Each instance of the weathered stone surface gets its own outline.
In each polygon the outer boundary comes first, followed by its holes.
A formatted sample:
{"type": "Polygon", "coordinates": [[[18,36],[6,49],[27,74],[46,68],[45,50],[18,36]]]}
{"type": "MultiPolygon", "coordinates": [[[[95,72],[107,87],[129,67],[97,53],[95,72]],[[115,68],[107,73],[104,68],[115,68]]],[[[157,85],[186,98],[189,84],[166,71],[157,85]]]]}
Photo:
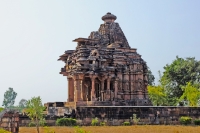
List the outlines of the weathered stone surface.
{"type": "MultiPolygon", "coordinates": [[[[105,120],[110,121],[120,121],[120,120],[132,122],[131,117],[133,117],[133,114],[136,114],[138,118],[140,118],[139,124],[180,124],[179,120],[181,116],[188,116],[194,119],[195,119],[199,118],[200,114],[200,108],[198,107],[167,107],[139,106],[119,106],[111,107],[103,106],[105,107],[99,106],[90,106],[85,107],[77,107],[76,118],[84,121],[86,118],[88,122],[89,117],[91,121],[91,119],[96,117],[103,121],[105,120]]],[[[110,125],[114,125],[111,122],[110,125]]],[[[122,124],[117,124],[120,125],[122,124]]]]}
{"type": "Polygon", "coordinates": [[[0,115],[0,128],[2,128],[9,131],[13,133],[18,133],[19,131],[19,116],[18,112],[17,112],[13,110],[5,110],[1,112],[0,115]]]}
{"type": "Polygon", "coordinates": [[[130,47],[126,38],[123,32],[118,23],[115,22],[116,16],[108,12],[106,15],[102,17],[104,24],[101,24],[99,30],[91,33],[88,38],[78,38],[73,41],[77,42],[77,46],[75,50],[71,50],[65,51],[65,54],[61,55],[59,59],[65,62],[65,66],[61,70],[60,74],[67,76],[68,82],[68,102],[75,102],[74,107],[81,106],[107,106],[125,106],[151,105],[148,97],[147,90],[147,67],[146,63],[136,51],[136,49],[130,47]]]}

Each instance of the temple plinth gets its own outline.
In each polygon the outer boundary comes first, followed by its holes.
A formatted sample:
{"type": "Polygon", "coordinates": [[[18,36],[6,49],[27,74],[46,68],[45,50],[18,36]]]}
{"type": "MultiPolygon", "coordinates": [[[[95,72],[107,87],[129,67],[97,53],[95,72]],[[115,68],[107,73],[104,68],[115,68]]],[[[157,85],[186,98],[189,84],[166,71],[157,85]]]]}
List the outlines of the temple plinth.
{"type": "Polygon", "coordinates": [[[131,48],[122,30],[117,22],[114,21],[118,18],[116,16],[110,13],[108,13],[101,18],[105,22],[100,25],[99,31],[91,32],[88,38],[78,38],[72,41],[77,42],[77,46],[75,50],[68,50],[58,59],[65,62],[65,66],[61,70],[60,74],[67,76],[68,86],[68,102],[74,102],[76,106],[120,106],[127,105],[125,106],[151,105],[147,93],[147,67],[146,63],[137,52],[136,48],[131,48]]]}

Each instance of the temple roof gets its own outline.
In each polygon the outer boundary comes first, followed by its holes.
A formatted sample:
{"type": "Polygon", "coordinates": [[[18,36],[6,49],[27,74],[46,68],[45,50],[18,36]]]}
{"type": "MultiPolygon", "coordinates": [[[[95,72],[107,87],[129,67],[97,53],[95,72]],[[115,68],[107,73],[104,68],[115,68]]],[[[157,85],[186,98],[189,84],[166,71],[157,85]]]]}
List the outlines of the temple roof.
{"type": "Polygon", "coordinates": [[[64,54],[70,54],[74,52],[76,50],[68,50],[64,52],[66,53],[64,54]]]}
{"type": "Polygon", "coordinates": [[[144,70],[142,71],[146,70],[146,62],[144,62],[140,55],[136,52],[136,49],[130,47],[126,38],[121,28],[118,23],[113,21],[118,17],[108,12],[107,14],[102,17],[102,20],[106,21],[104,22],[106,23],[100,25],[100,28],[96,31],[91,32],[89,37],[88,38],[84,38],[80,37],[73,40],[73,42],[77,42],[77,45],[75,50],[67,50],[64,54],[60,56],[58,60],[63,60],[66,64],[62,70],[61,71],[62,73],[66,72],[70,72],[71,74],[76,73],[82,72],[86,73],[92,71],[96,73],[111,72],[111,73],[115,71],[125,71],[125,68],[130,69],[130,65],[141,65],[144,70]]]}
{"type": "Polygon", "coordinates": [[[94,39],[82,38],[77,38],[72,41],[74,42],[81,42],[94,41],[98,41],[100,39],[94,39]]]}
{"type": "Polygon", "coordinates": [[[90,40],[92,39],[84,38],[76,38],[78,39],[74,39],[73,42],[85,42],[90,40]]]}

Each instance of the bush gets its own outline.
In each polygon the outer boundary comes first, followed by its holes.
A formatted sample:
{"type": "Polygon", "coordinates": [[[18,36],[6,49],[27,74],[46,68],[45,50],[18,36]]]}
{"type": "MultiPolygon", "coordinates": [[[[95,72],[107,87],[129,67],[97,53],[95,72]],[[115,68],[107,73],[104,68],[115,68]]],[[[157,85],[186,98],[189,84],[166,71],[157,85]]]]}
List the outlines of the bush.
{"type": "Polygon", "coordinates": [[[97,126],[99,121],[98,120],[97,116],[96,118],[92,119],[92,121],[91,125],[93,126],[97,126]]]}
{"type": "Polygon", "coordinates": [[[75,126],[76,124],[76,119],[70,118],[61,118],[56,120],[56,125],[59,126],[75,126]]]}
{"type": "Polygon", "coordinates": [[[180,123],[184,125],[186,125],[191,124],[192,118],[191,117],[183,116],[180,118],[180,123]]]}
{"type": "Polygon", "coordinates": [[[135,114],[133,114],[133,121],[136,126],[140,120],[141,119],[136,117],[138,116],[135,114]]]}
{"type": "Polygon", "coordinates": [[[107,124],[104,122],[100,122],[100,126],[105,126],[107,124]]]}
{"type": "Polygon", "coordinates": [[[12,133],[1,128],[0,129],[0,133],[12,133]]]}
{"type": "Polygon", "coordinates": [[[200,125],[200,119],[196,119],[195,121],[194,119],[194,124],[196,125],[200,125]]]}
{"type": "Polygon", "coordinates": [[[123,125],[125,126],[129,126],[130,124],[130,122],[124,122],[123,125]]]}
{"type": "Polygon", "coordinates": [[[39,121],[39,126],[43,126],[41,127],[47,126],[47,123],[45,119],[44,118],[39,121]]]}
{"type": "MultiPolygon", "coordinates": [[[[47,126],[46,120],[45,119],[41,119],[39,122],[39,126],[43,127],[46,126],[47,126]]],[[[33,121],[32,121],[27,125],[30,127],[36,127],[36,123],[33,121]]]]}
{"type": "Polygon", "coordinates": [[[35,127],[37,125],[35,123],[31,121],[28,126],[31,127],[35,127]]]}

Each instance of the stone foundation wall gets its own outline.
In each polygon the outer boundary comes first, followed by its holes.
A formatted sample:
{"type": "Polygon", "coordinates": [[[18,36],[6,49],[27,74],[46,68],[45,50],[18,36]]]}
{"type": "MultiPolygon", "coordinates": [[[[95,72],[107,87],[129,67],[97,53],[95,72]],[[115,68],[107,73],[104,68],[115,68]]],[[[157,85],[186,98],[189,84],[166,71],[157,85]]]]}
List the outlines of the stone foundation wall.
{"type": "Polygon", "coordinates": [[[139,119],[140,117],[140,120],[138,124],[180,124],[179,120],[181,116],[188,116],[193,118],[194,119],[200,118],[200,107],[153,107],[137,106],[139,107],[133,106],[123,106],[119,107],[115,106],[116,107],[77,107],[76,112],[76,118],[82,120],[86,125],[91,122],[92,118],[98,117],[97,118],[101,121],[105,121],[110,125],[121,125],[124,121],[128,121],[133,124],[133,120],[130,118],[133,117],[133,114],[136,114],[139,119]]]}
{"type": "MultiPolygon", "coordinates": [[[[200,107],[170,107],[168,106],[164,107],[144,106],[93,106],[83,107],[85,106],[81,107],[77,107],[75,112],[71,115],[68,115],[64,117],[72,117],[71,116],[76,118],[79,125],[83,125],[87,126],[91,125],[92,119],[97,117],[100,123],[101,122],[105,122],[107,126],[108,125],[114,125],[112,126],[122,125],[122,123],[126,121],[132,123],[130,124],[134,124],[132,119],[129,119],[135,114],[138,116],[136,117],[141,119],[138,123],[139,124],[159,124],[176,125],[180,124],[179,120],[181,116],[188,116],[193,118],[194,119],[200,118],[200,107]]],[[[55,126],[56,120],[57,119],[65,116],[57,116],[52,114],[50,115],[52,116],[48,116],[45,118],[48,126],[55,126]]],[[[28,126],[30,120],[29,118],[24,116],[20,116],[19,126],[28,126]]],[[[72,110],[68,108],[66,108],[68,107],[63,107],[64,109],[62,110],[72,110]]]]}

